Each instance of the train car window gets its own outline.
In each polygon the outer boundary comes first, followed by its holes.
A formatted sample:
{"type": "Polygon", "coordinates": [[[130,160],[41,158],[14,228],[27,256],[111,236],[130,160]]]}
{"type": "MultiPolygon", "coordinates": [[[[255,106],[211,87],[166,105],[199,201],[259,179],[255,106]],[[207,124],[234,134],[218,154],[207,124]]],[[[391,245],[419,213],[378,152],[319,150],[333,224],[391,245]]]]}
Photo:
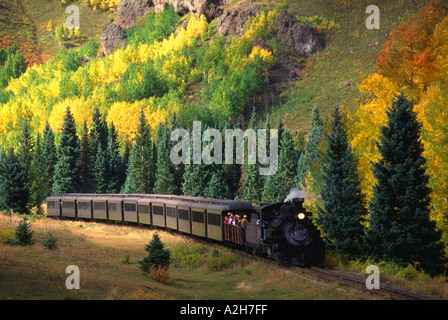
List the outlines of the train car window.
{"type": "Polygon", "coordinates": [[[118,204],[116,203],[109,203],[109,211],[118,211],[118,204]]]}
{"type": "Polygon", "coordinates": [[[124,210],[127,211],[136,212],[136,204],[129,203],[125,203],[124,206],[124,210]]]}
{"type": "Polygon", "coordinates": [[[47,208],[51,209],[55,209],[56,207],[56,201],[47,201],[47,208]]]}
{"type": "Polygon", "coordinates": [[[176,215],[176,208],[171,207],[167,207],[166,210],[166,215],[170,217],[174,217],[175,219],[176,215]]]}
{"type": "Polygon", "coordinates": [[[189,211],[184,209],[179,209],[179,219],[186,220],[190,220],[189,211]]]}
{"type": "Polygon", "coordinates": [[[153,206],[153,214],[158,215],[163,215],[163,207],[159,206],[153,206]]]}
{"type": "Polygon", "coordinates": [[[139,213],[148,214],[149,212],[149,205],[138,205],[138,209],[139,213]]]}
{"type": "Polygon", "coordinates": [[[106,210],[106,203],[104,202],[94,202],[93,207],[94,210],[106,210]]]}
{"type": "Polygon", "coordinates": [[[218,226],[222,225],[221,224],[221,216],[218,214],[208,213],[208,224],[218,226]]]}
{"type": "Polygon", "coordinates": [[[192,214],[192,220],[195,222],[204,223],[204,212],[193,211],[192,214]]]}
{"type": "Polygon", "coordinates": [[[74,207],[74,202],[62,202],[62,207],[65,209],[73,209],[74,207]]]}
{"type": "Polygon", "coordinates": [[[91,202],[78,202],[78,208],[81,210],[89,210],[91,208],[90,203],[91,202]]]}

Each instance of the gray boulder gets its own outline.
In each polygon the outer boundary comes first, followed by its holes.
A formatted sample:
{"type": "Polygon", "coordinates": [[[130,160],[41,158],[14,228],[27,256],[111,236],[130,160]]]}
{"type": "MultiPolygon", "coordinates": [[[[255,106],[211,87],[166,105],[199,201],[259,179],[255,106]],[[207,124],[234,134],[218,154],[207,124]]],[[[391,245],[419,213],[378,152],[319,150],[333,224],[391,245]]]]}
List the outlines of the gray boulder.
{"type": "Polygon", "coordinates": [[[260,11],[260,7],[255,5],[241,5],[235,8],[231,8],[226,11],[216,20],[217,26],[217,31],[222,35],[226,36],[232,33],[236,33],[240,35],[244,34],[244,26],[249,19],[249,18],[256,17],[260,11]]]}
{"type": "Polygon", "coordinates": [[[102,29],[101,43],[104,55],[108,55],[114,51],[118,47],[116,46],[123,47],[126,45],[126,34],[124,29],[117,25],[112,23],[108,23],[103,26],[102,29]]]}
{"type": "Polygon", "coordinates": [[[128,29],[134,25],[138,19],[140,17],[147,13],[154,5],[152,0],[121,0],[119,4],[117,9],[116,22],[117,25],[124,29],[128,29]]]}
{"type": "Polygon", "coordinates": [[[325,47],[325,43],[319,35],[313,28],[298,22],[286,10],[282,10],[277,16],[275,21],[277,28],[277,33],[275,37],[294,49],[299,54],[306,57],[314,55],[322,51],[325,47]]]}

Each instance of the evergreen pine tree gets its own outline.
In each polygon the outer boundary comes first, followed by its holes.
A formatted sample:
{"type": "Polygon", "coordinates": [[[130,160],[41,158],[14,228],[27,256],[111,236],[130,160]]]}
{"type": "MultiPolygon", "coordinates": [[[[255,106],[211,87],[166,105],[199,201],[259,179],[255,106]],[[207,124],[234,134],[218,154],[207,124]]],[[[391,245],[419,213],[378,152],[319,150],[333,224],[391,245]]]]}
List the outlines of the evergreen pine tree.
{"type": "Polygon", "coordinates": [[[78,163],[80,156],[80,141],[76,134],[76,127],[74,119],[69,107],[67,107],[63,122],[59,145],[57,151],[58,157],[55,169],[53,188],[53,193],[57,194],[75,192],[79,190],[80,182],[79,168],[78,163]]]}
{"type": "Polygon", "coordinates": [[[0,167],[0,176],[2,180],[1,188],[2,187],[1,193],[3,200],[8,207],[14,212],[25,214],[29,212],[28,206],[30,194],[30,180],[29,175],[24,165],[15,154],[13,148],[11,148],[3,160],[0,167]]]}
{"type": "Polygon", "coordinates": [[[94,165],[94,173],[95,189],[95,193],[106,193],[108,186],[108,173],[107,158],[106,151],[101,144],[98,144],[98,149],[96,153],[95,152],[96,157],[94,165]]]}
{"type": "Polygon", "coordinates": [[[374,163],[373,170],[376,181],[373,190],[373,197],[370,203],[370,223],[366,236],[368,253],[375,259],[392,260],[404,265],[411,263],[419,263],[422,268],[432,275],[442,271],[442,251],[443,247],[440,241],[440,232],[435,232],[435,223],[429,219],[430,194],[431,190],[427,186],[429,177],[426,173],[425,167],[426,159],[422,156],[424,149],[420,137],[421,124],[417,121],[413,106],[404,96],[400,95],[394,99],[392,106],[387,112],[388,120],[387,125],[381,128],[380,141],[377,145],[381,156],[379,161],[374,163]]]}
{"type": "MultiPolygon", "coordinates": [[[[262,194],[263,186],[263,180],[259,170],[260,167],[258,163],[256,162],[252,164],[248,162],[248,153],[246,153],[245,160],[242,169],[242,200],[251,202],[255,204],[261,203],[262,194]]],[[[251,119],[249,122],[249,128],[253,129],[255,132],[256,145],[258,145],[257,132],[258,127],[259,129],[259,119],[257,114],[254,109],[251,119]]],[[[249,143],[244,144],[249,147],[249,143]]],[[[249,142],[248,139],[246,142],[249,142]]]]}
{"type": "MultiPolygon", "coordinates": [[[[90,145],[91,163],[93,168],[93,172],[92,176],[96,175],[95,171],[94,164],[97,158],[96,153],[100,143],[103,149],[105,149],[107,145],[108,141],[108,131],[107,124],[103,116],[97,107],[95,107],[94,112],[92,116],[92,123],[89,134],[90,137],[89,141],[90,145]]],[[[95,190],[97,189],[95,185],[95,179],[90,180],[91,186],[91,190],[95,190]]],[[[105,159],[106,163],[109,159],[105,159]]]]}
{"type": "Polygon", "coordinates": [[[294,149],[294,143],[291,134],[289,130],[283,130],[282,135],[281,133],[280,148],[279,146],[280,151],[278,163],[278,168],[277,172],[274,176],[276,188],[275,195],[276,195],[275,200],[277,202],[283,202],[289,193],[295,186],[295,176],[297,159],[295,150],[294,149]]]}
{"type": "Polygon", "coordinates": [[[168,134],[168,129],[166,124],[159,123],[157,130],[156,137],[155,141],[157,150],[157,161],[155,177],[154,193],[161,194],[173,194],[176,192],[177,188],[175,184],[175,169],[173,164],[170,158],[170,138],[168,134]]]}
{"type": "Polygon", "coordinates": [[[305,189],[306,186],[305,179],[309,173],[313,176],[318,176],[321,171],[320,163],[321,157],[319,147],[324,137],[323,122],[320,116],[320,113],[317,107],[314,107],[312,111],[312,116],[310,122],[311,127],[311,131],[308,139],[305,145],[304,151],[301,155],[298,161],[297,168],[297,187],[300,189],[305,189]]]}
{"type": "Polygon", "coordinates": [[[347,133],[337,106],[333,114],[333,119],[330,133],[327,137],[326,162],[324,165],[323,184],[321,191],[321,195],[323,202],[323,208],[319,208],[318,221],[321,226],[324,239],[329,247],[333,249],[337,252],[352,257],[361,256],[362,238],[364,234],[363,222],[367,212],[365,205],[365,200],[361,190],[360,180],[357,173],[357,162],[352,152],[350,144],[348,140],[347,133]]]}
{"type": "Polygon", "coordinates": [[[15,238],[12,240],[8,240],[7,243],[10,244],[24,246],[32,245],[35,243],[32,239],[34,231],[31,231],[30,227],[31,227],[30,223],[26,221],[25,217],[24,219],[23,219],[19,222],[19,226],[16,228],[15,233],[15,238]]]}
{"type": "Polygon", "coordinates": [[[164,248],[164,245],[159,236],[156,232],[153,236],[153,238],[148,245],[145,246],[145,249],[148,253],[148,257],[144,257],[142,261],[139,261],[141,270],[145,272],[149,272],[150,267],[153,266],[157,267],[168,268],[170,263],[170,259],[171,255],[169,250],[164,248]]]}
{"type": "Polygon", "coordinates": [[[146,118],[142,109],[139,117],[139,121],[135,142],[132,148],[127,169],[127,175],[124,190],[125,193],[151,193],[154,186],[155,175],[154,168],[154,156],[152,143],[150,129],[146,121],[146,118]]]}
{"type": "Polygon", "coordinates": [[[52,191],[52,187],[54,179],[54,171],[57,160],[57,151],[55,143],[55,137],[53,132],[47,120],[43,134],[42,152],[41,159],[42,165],[44,169],[42,173],[43,178],[43,182],[41,188],[45,190],[44,194],[46,196],[50,195],[52,191]]]}
{"type": "MultiPolygon", "coordinates": [[[[174,183],[175,189],[174,194],[182,194],[182,181],[185,169],[185,165],[181,162],[182,163],[176,164],[178,165],[172,164],[174,169],[174,183]]],[[[174,113],[171,122],[171,130],[167,135],[167,139],[170,145],[170,150],[173,148],[176,143],[170,140],[171,136],[171,132],[176,129],[180,128],[179,119],[177,113],[174,113]]],[[[169,156],[171,151],[168,151],[169,156]]]]}
{"type": "Polygon", "coordinates": [[[214,169],[210,179],[204,193],[205,197],[220,199],[230,199],[230,194],[229,187],[226,182],[225,175],[225,170],[223,165],[218,164],[213,166],[216,168],[214,169]]]}
{"type": "Polygon", "coordinates": [[[91,193],[95,190],[93,188],[94,186],[94,176],[93,178],[94,167],[92,161],[92,155],[90,145],[90,140],[89,131],[87,127],[86,121],[84,121],[83,129],[82,133],[81,142],[80,167],[80,171],[81,187],[80,191],[83,193],[91,193]]]}
{"type": "Polygon", "coordinates": [[[22,128],[19,143],[18,153],[17,154],[19,159],[24,165],[27,172],[29,172],[31,168],[31,163],[33,159],[34,151],[34,144],[30,126],[28,120],[25,118],[22,124],[22,128]]]}
{"type": "MultiPolygon", "coordinates": [[[[233,199],[237,198],[238,189],[241,176],[241,166],[243,165],[237,163],[236,158],[236,144],[232,141],[233,148],[233,152],[232,150],[233,155],[232,164],[224,164],[225,176],[225,180],[229,190],[229,199],[233,199]]],[[[229,120],[226,126],[223,130],[222,134],[223,140],[226,135],[225,132],[226,129],[234,129],[232,130],[242,129],[241,119],[240,118],[236,124],[234,124],[229,120]]],[[[225,150],[223,150],[223,156],[225,156],[225,150]]]]}
{"type": "Polygon", "coordinates": [[[272,174],[274,175],[269,175],[265,177],[265,180],[263,188],[262,195],[261,203],[265,204],[266,203],[271,203],[276,202],[276,196],[278,191],[277,188],[277,183],[276,174],[272,174]]]}
{"type": "Polygon", "coordinates": [[[108,166],[108,193],[118,193],[120,190],[123,183],[123,172],[123,164],[119,154],[118,136],[113,123],[112,123],[110,128],[107,148],[107,152],[109,161],[108,166]]]}
{"type": "Polygon", "coordinates": [[[31,164],[30,173],[29,173],[31,185],[30,190],[30,198],[31,206],[35,208],[38,215],[43,215],[44,211],[42,207],[42,203],[44,202],[47,195],[47,191],[45,187],[45,180],[44,173],[46,169],[43,164],[43,160],[42,153],[43,148],[39,132],[36,137],[34,155],[31,164]]]}
{"type": "MultiPolygon", "coordinates": [[[[211,173],[209,169],[209,165],[207,165],[202,162],[198,164],[193,163],[193,157],[191,151],[190,160],[190,164],[186,164],[183,176],[182,191],[183,195],[194,196],[205,196],[205,191],[211,178],[211,173]]],[[[191,147],[190,145],[190,150],[193,150],[193,139],[190,139],[191,147]]],[[[193,129],[189,136],[192,137],[193,135],[193,129]]],[[[201,132],[197,134],[202,134],[201,132]]]]}

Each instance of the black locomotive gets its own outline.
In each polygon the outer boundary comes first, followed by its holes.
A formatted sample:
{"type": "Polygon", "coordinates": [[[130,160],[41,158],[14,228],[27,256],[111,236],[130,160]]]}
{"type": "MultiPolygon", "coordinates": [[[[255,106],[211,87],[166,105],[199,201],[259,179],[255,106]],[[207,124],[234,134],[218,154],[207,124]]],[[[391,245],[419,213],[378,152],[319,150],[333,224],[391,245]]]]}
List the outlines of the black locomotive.
{"type": "Polygon", "coordinates": [[[303,208],[304,198],[296,198],[286,203],[272,203],[257,207],[248,202],[196,197],[149,194],[61,194],[47,197],[47,216],[55,218],[88,220],[156,227],[178,232],[205,239],[244,250],[250,253],[280,262],[303,267],[308,267],[321,264],[325,257],[325,249],[320,233],[310,219],[310,213],[303,208]],[[231,214],[248,220],[244,228],[239,225],[224,223],[226,216],[231,214]]]}

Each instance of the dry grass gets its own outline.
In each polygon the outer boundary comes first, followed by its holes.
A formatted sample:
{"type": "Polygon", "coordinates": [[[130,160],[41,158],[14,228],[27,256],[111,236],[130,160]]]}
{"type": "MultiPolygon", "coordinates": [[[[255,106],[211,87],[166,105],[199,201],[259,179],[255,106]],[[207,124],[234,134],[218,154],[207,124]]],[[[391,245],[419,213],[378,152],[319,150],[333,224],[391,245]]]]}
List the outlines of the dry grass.
{"type": "MultiPolygon", "coordinates": [[[[327,283],[317,279],[302,269],[284,267],[217,245],[207,244],[189,237],[173,233],[145,228],[78,221],[43,219],[31,223],[31,228],[34,232],[34,245],[28,247],[10,246],[0,242],[0,299],[130,299],[134,300],[207,299],[217,300],[226,299],[294,299],[378,299],[382,296],[372,294],[368,291],[344,287],[337,283],[327,283]],[[171,265],[169,272],[162,281],[156,281],[148,274],[141,271],[139,262],[146,254],[144,247],[152,239],[153,233],[157,232],[168,249],[190,259],[189,254],[201,254],[201,263],[190,264],[176,263],[171,265]],[[64,272],[68,265],[77,265],[80,270],[80,290],[68,290],[65,286],[66,279],[69,275],[64,272]],[[58,241],[58,248],[54,250],[46,249],[42,244],[50,231],[58,241]],[[211,268],[216,266],[216,259],[222,259],[219,269],[211,268]],[[126,263],[121,260],[126,253],[129,257],[126,263]],[[196,249],[188,252],[183,249],[187,246],[196,249]]],[[[0,230],[14,230],[20,221],[19,217],[8,217],[0,213],[0,230]]],[[[180,262],[183,256],[178,256],[180,262]]]]}

